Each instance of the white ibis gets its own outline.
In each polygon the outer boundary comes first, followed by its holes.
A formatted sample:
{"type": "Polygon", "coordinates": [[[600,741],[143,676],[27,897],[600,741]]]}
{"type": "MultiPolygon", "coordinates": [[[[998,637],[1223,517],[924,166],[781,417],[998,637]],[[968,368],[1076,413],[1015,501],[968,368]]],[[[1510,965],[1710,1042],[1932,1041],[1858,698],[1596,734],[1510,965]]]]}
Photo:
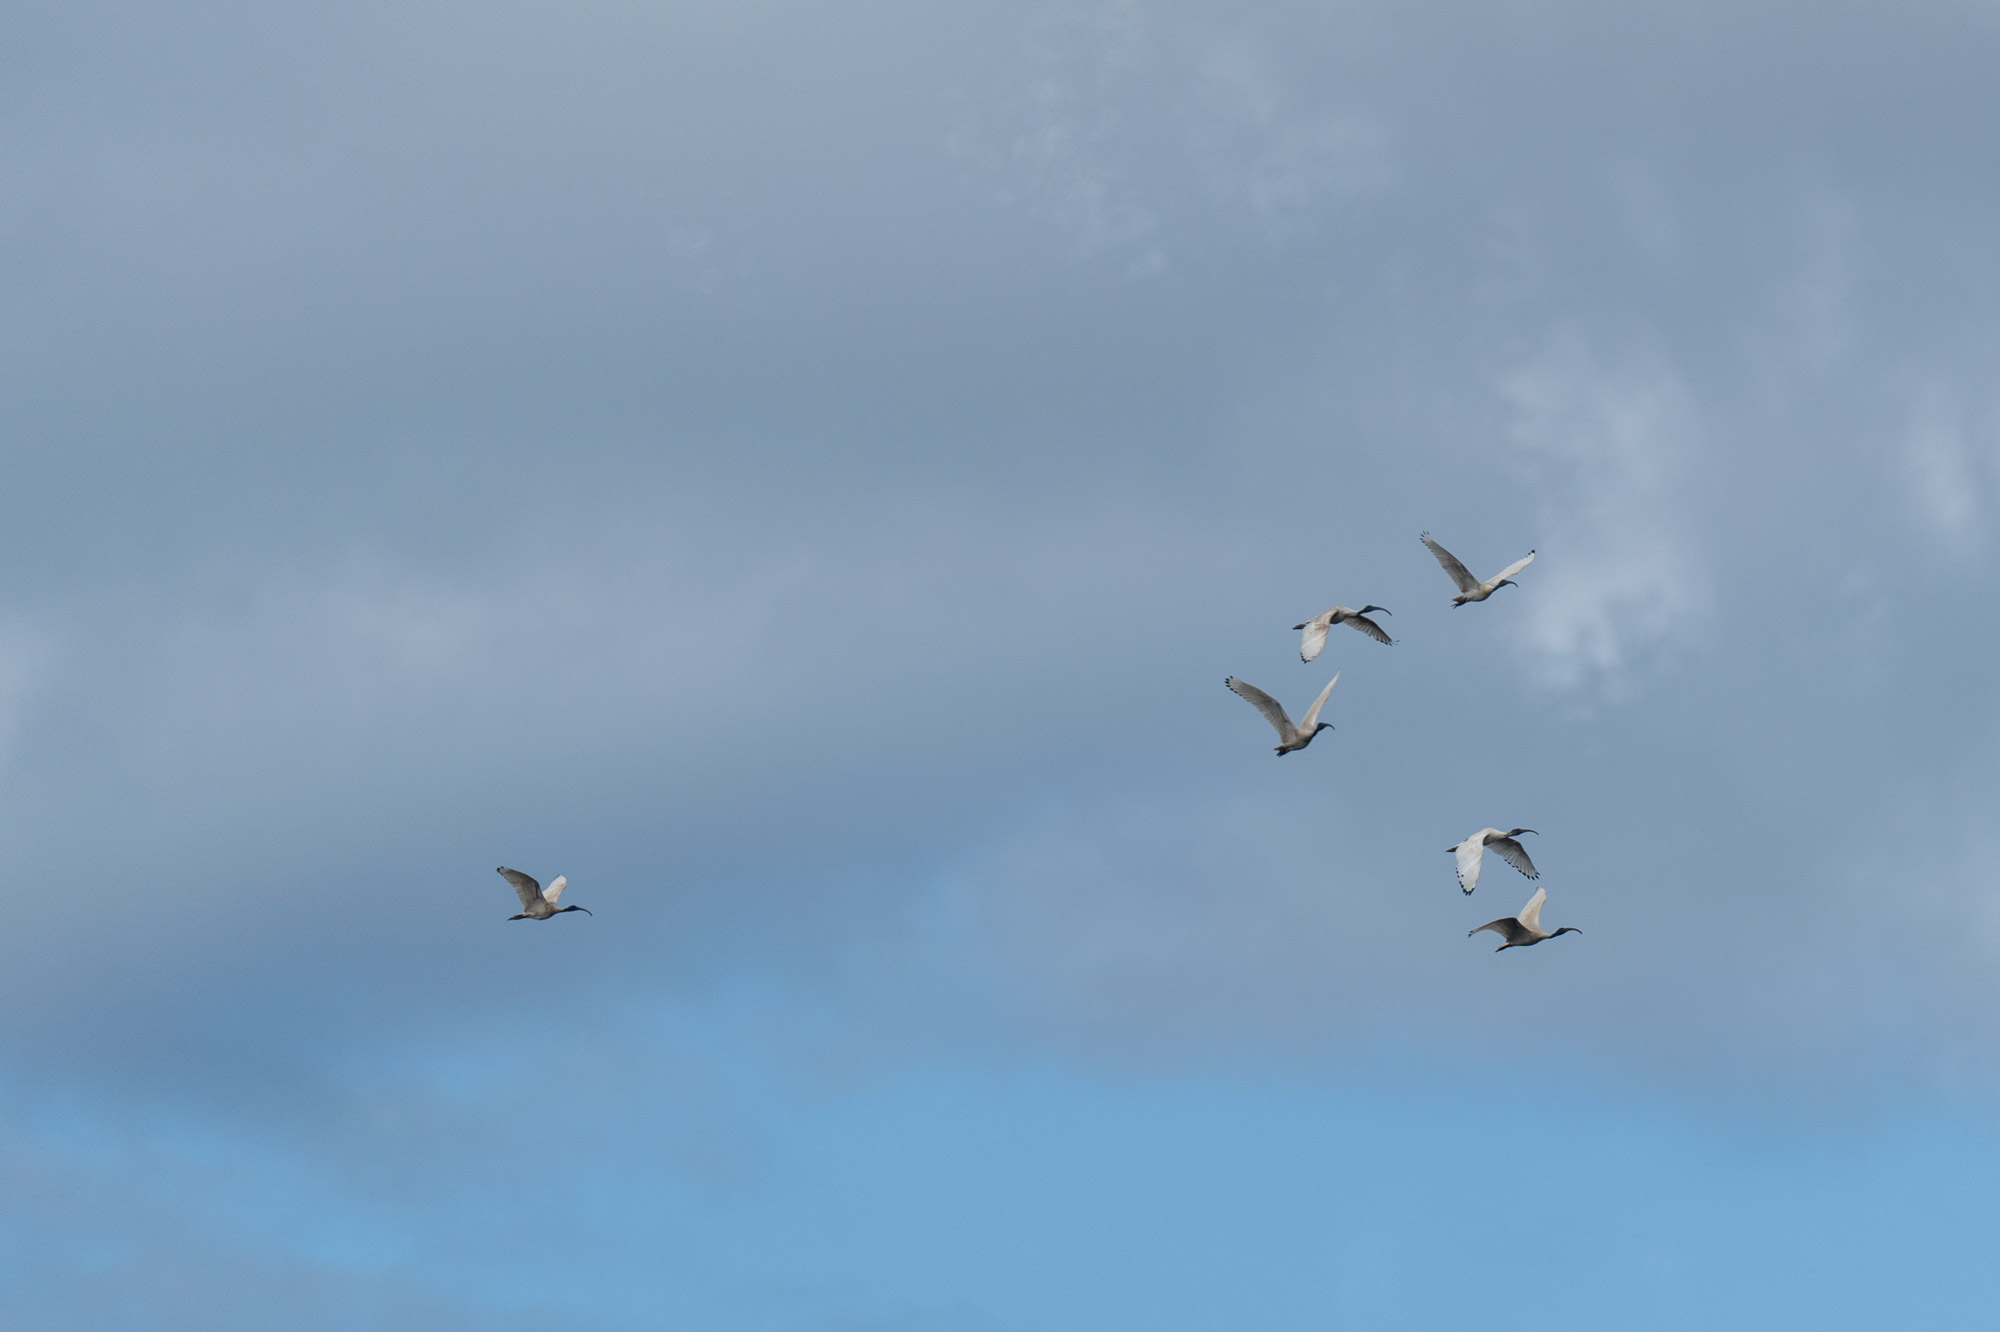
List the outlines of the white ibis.
{"type": "Polygon", "coordinates": [[[1552,932],[1543,931],[1540,924],[1540,913],[1546,899],[1546,890],[1538,888],[1530,900],[1517,916],[1500,918],[1480,926],[1468,932],[1468,938],[1482,931],[1493,931],[1505,940],[1495,952],[1514,947],[1531,946],[1563,934],[1582,931],[1575,927],[1562,927],[1552,932]]]}
{"type": "Polygon", "coordinates": [[[1306,747],[1321,729],[1332,729],[1331,725],[1316,721],[1339,675],[1337,671],[1334,677],[1320,694],[1299,724],[1294,725],[1281,705],[1269,694],[1234,677],[1225,678],[1227,687],[1257,708],[1277,731],[1281,742],[1274,751],[1280,756],[1306,747]]]}
{"type": "Polygon", "coordinates": [[[1369,612],[1391,613],[1381,606],[1368,605],[1357,611],[1344,606],[1334,606],[1308,621],[1292,627],[1302,632],[1300,651],[1302,661],[1311,662],[1320,654],[1331,626],[1345,624],[1366,634],[1380,643],[1393,644],[1391,637],[1374,621],[1367,618],[1369,612]]]}
{"type": "Polygon", "coordinates": [[[1446,850],[1456,853],[1456,872],[1462,891],[1467,894],[1473,892],[1479,881],[1485,847],[1491,846],[1500,857],[1530,880],[1539,878],[1539,874],[1523,845],[1515,840],[1520,834],[1535,833],[1533,829],[1515,828],[1505,832],[1491,827],[1481,830],[1446,850]]]}
{"type": "Polygon", "coordinates": [[[1523,558],[1510,565],[1493,578],[1483,582],[1475,578],[1457,558],[1431,538],[1428,532],[1421,534],[1421,539],[1459,589],[1459,594],[1451,599],[1454,607],[1487,599],[1501,586],[1514,585],[1512,577],[1534,560],[1536,551],[1532,550],[1523,558]]]}
{"type": "Polygon", "coordinates": [[[507,918],[511,920],[529,919],[546,920],[557,914],[573,911],[582,911],[586,914],[595,914],[577,904],[558,908],[557,902],[566,886],[566,876],[558,876],[544,891],[537,880],[522,872],[502,866],[496,871],[514,887],[523,909],[521,913],[507,918]]]}

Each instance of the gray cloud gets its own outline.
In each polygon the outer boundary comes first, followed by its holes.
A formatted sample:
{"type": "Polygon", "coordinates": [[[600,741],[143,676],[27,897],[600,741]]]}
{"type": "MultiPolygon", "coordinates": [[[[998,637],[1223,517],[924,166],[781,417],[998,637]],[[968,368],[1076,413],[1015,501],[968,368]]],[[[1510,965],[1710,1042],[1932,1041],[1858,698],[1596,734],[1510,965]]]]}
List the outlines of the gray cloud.
{"type": "Polygon", "coordinates": [[[22,1097],[70,1098],[169,1157],[205,1134],[246,1178],[290,1169],[347,1230],[408,1224],[389,1256],[341,1262],[187,1201],[239,1187],[183,1163],[146,1188],[34,1136],[11,1167],[39,1197],[79,1193],[41,1295],[8,1278],[17,1316],[167,1324],[250,1263],[242,1319],[323,1304],[328,1325],[494,1326],[500,1307],[578,1307],[527,1283],[490,1306],[430,1277],[492,1271],[442,1236],[467,1215],[583,1214],[624,1159],[662,1188],[730,1197],[770,1163],[749,1094],[674,1021],[695,1010],[811,1087],[944,1052],[1047,1051],[1091,1065],[1245,1058],[1314,1066],[1377,1042],[1461,1052],[1527,1029],[1578,1065],[1730,1095],[1983,1083],[1994,931],[1979,865],[1995,792],[1978,569],[1993,499],[1991,191],[1977,171],[1993,34],[1943,6],[1890,15],[1655,6],[1579,24],[1571,7],[1313,10],[1129,4],[1016,10],[398,6],[316,15],[99,5],[13,18],[15,66],[0,84],[0,345],[9,484],[0,495],[0,842],[24,900],[0,942],[1,1057],[22,1097]],[[1462,931],[1526,899],[1509,873],[1460,898],[1442,848],[1486,822],[1541,827],[1550,919],[1588,933],[1497,959],[1462,931]],[[1279,762],[1224,674],[1300,698],[1340,668],[1326,744],[1279,762]],[[478,1177],[548,1084],[581,1107],[576,1158],[478,1177]],[[1461,611],[1415,538],[1426,527],[1493,567],[1539,546],[1522,587],[1461,611]],[[1400,646],[1340,641],[1307,670],[1286,627],[1336,600],[1390,604],[1400,646]],[[500,862],[570,874],[584,929],[507,926],[500,862]],[[1679,911],[1722,932],[1675,944],[1661,919],[1679,911]]]}

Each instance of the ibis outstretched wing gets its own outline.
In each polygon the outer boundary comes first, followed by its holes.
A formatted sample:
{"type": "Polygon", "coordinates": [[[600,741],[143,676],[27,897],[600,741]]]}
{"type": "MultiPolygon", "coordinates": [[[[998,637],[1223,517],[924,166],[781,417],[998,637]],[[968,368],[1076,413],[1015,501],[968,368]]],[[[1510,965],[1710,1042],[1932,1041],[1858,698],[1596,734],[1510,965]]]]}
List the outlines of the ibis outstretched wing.
{"type": "Polygon", "coordinates": [[[1325,614],[1303,624],[1301,641],[1300,654],[1302,662],[1311,662],[1319,655],[1323,648],[1328,634],[1329,620],[1325,614]]]}
{"type": "Polygon", "coordinates": [[[1313,732],[1322,708],[1326,702],[1332,689],[1339,679],[1338,670],[1317,698],[1300,723],[1299,730],[1303,733],[1309,734],[1313,732]]]}
{"type": "Polygon", "coordinates": [[[1481,584],[1457,558],[1430,537],[1428,532],[1421,534],[1421,539],[1462,594],[1476,592],[1481,584]]]}
{"type": "Polygon", "coordinates": [[[1377,641],[1386,645],[1393,645],[1393,639],[1374,621],[1363,615],[1354,615],[1346,621],[1350,626],[1366,634],[1377,641]]]}
{"type": "Polygon", "coordinates": [[[1484,844],[1476,834],[1454,847],[1456,858],[1455,866],[1459,885],[1463,893],[1469,894],[1476,889],[1482,869],[1484,844]]]}
{"type": "Polygon", "coordinates": [[[1297,732],[1282,706],[1270,695],[1254,686],[1233,677],[1228,677],[1225,681],[1227,687],[1257,708],[1278,733],[1281,741],[1290,741],[1297,732]]]}
{"type": "Polygon", "coordinates": [[[524,910],[532,908],[541,897],[541,889],[538,881],[528,875],[516,870],[502,866],[496,871],[513,886],[524,910]]]}
{"type": "Polygon", "coordinates": [[[1488,844],[1503,860],[1522,874],[1532,880],[1539,878],[1539,873],[1522,844],[1513,837],[1490,838],[1488,844]]]}

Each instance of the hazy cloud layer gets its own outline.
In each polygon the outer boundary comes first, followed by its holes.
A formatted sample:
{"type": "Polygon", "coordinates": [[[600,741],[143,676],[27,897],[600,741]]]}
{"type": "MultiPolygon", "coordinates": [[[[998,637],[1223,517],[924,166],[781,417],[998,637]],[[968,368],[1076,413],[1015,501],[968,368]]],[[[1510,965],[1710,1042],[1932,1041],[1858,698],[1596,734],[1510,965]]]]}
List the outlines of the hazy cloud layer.
{"type": "MultiPolygon", "coordinates": [[[[931,1126],[935,1068],[1059,1064],[1085,1077],[1322,1076],[1389,1051],[1442,1079],[1530,1032],[1550,1075],[1740,1109],[1796,1095],[1833,1117],[1991,1094],[2000,935],[1982,855],[2000,800],[1981,573],[2000,490],[1992,370],[2000,329],[1988,157],[1995,27],[1961,7],[1215,6],[1124,1],[1084,6],[366,6],[316,13],[82,4],[0,20],[0,411],[9,481],[0,491],[0,843],[21,896],[0,941],[0,1117],[8,1128],[0,1306],[25,1326],[329,1326],[653,1326],[662,1311],[739,1326],[1030,1326],[1024,1304],[882,1276],[924,1264],[799,1240],[768,1273],[738,1263],[760,1228],[868,1210],[866,1124],[931,1126]],[[1498,959],[1467,928],[1522,905],[1533,886],[1500,866],[1465,900],[1444,848],[1482,825],[1537,827],[1550,920],[1586,933],[1498,959]],[[1226,674],[1302,706],[1336,668],[1332,734],[1282,761],[1226,674]],[[500,862],[569,880],[596,918],[512,926],[500,862]],[[1306,667],[1289,626],[1333,603],[1389,605],[1395,648],[1343,631],[1306,667]],[[1487,572],[1537,548],[1519,587],[1456,610],[1420,530],[1487,572]]],[[[952,1090],[935,1093],[969,1138],[1009,1133],[952,1090]]],[[[892,1212],[920,1231],[937,1200],[914,1185],[892,1212]]]]}

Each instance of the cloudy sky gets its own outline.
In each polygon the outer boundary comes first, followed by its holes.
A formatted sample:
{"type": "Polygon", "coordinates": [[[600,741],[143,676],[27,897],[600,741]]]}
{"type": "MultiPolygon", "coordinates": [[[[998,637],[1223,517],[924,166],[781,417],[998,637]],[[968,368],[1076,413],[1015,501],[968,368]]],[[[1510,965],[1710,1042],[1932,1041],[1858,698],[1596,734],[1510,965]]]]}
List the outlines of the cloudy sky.
{"type": "Polygon", "coordinates": [[[1988,572],[2000,554],[2000,13],[1989,4],[916,0],[152,5],[75,0],[0,15],[0,851],[16,893],[0,953],[0,1311],[11,1328],[875,1331],[1986,1327],[2000,1168],[2000,712],[1988,572]],[[1500,865],[1465,899],[1444,848],[1485,825],[1529,825],[1558,942],[1499,955],[1469,927],[1520,908],[1531,887],[1500,865]],[[1283,761],[1226,674],[1302,708],[1337,668],[1327,735],[1283,761]],[[1390,606],[1394,648],[1341,629],[1307,666],[1288,627],[1334,602],[1390,606]],[[1485,574],[1536,548],[1519,587],[1457,610],[1420,530],[1485,574]],[[519,924],[497,863],[568,881],[589,917],[519,924]]]}

